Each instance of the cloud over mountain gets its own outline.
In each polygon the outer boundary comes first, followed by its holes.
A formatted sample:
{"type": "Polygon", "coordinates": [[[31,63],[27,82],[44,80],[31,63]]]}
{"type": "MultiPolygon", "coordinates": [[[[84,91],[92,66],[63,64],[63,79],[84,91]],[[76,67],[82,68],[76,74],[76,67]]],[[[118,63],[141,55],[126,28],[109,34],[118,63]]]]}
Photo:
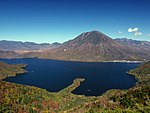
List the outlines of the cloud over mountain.
{"type": "Polygon", "coordinates": [[[134,33],[135,36],[141,36],[142,34],[142,33],[137,31],[137,32],[134,33]]]}
{"type": "Polygon", "coordinates": [[[139,28],[135,27],[137,28],[128,28],[128,32],[137,32],[139,28]]]}
{"type": "Polygon", "coordinates": [[[140,29],[136,27],[134,28],[128,28],[128,32],[133,33],[134,33],[135,36],[141,36],[142,34],[143,33],[138,30],[140,29]]]}

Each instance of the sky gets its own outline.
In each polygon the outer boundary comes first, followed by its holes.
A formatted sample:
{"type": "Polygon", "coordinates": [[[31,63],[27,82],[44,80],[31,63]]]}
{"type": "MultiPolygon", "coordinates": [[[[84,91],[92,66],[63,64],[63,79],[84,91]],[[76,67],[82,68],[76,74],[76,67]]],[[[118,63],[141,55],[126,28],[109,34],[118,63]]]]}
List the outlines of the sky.
{"type": "Polygon", "coordinates": [[[31,41],[39,43],[48,43],[59,42],[61,43],[74,38],[80,34],[86,32],[96,30],[104,33],[112,38],[129,38],[137,40],[141,40],[150,41],[150,0],[0,0],[0,40],[6,40],[23,41],[23,42],[27,41],[31,41]]]}

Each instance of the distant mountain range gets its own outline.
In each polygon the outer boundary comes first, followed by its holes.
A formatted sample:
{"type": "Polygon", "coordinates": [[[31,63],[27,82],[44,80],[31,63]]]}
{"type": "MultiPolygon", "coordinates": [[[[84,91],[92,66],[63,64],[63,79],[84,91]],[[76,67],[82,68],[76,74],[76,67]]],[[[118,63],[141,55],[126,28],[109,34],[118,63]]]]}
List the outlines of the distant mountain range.
{"type": "Polygon", "coordinates": [[[135,48],[139,49],[143,49],[145,51],[149,51],[150,49],[150,42],[146,41],[139,41],[125,38],[117,38],[114,40],[126,46],[131,47],[135,49],[135,48]]]}
{"type": "Polygon", "coordinates": [[[149,59],[150,59],[150,42],[146,41],[140,41],[124,38],[118,38],[114,40],[129,48],[133,51],[134,51],[134,53],[142,58],[149,59]]]}
{"type": "Polygon", "coordinates": [[[0,50],[0,58],[18,58],[19,56],[20,55],[12,51],[4,51],[0,50]]]}
{"type": "Polygon", "coordinates": [[[13,51],[20,52],[18,51],[22,52],[25,51],[23,52],[27,51],[25,52],[36,51],[40,51],[49,50],[53,48],[59,47],[61,44],[59,43],[53,43],[51,44],[47,43],[43,43],[39,44],[32,42],[27,42],[15,41],[11,41],[1,40],[0,43],[0,50],[7,51],[13,51]]]}
{"type": "MultiPolygon", "coordinates": [[[[150,60],[150,42],[144,41],[139,41],[123,38],[121,38],[113,39],[106,35],[98,31],[92,31],[90,32],[86,32],[81,34],[74,39],[63,43],[63,44],[56,43],[52,44],[45,44],[27,43],[17,42],[12,44],[9,41],[9,45],[8,47],[3,45],[2,47],[1,43],[3,42],[3,44],[7,42],[8,41],[1,41],[0,44],[0,49],[3,51],[7,50],[11,51],[15,51],[17,55],[13,55],[16,57],[16,56],[21,57],[36,57],[54,59],[60,60],[79,61],[89,61],[87,62],[96,61],[103,61],[122,60],[141,60],[146,59],[150,60]],[[21,51],[29,50],[29,52],[26,52],[21,54],[16,51],[16,50],[21,51]],[[43,51],[38,51],[41,50],[43,51]]],[[[4,57],[7,53],[3,56],[0,51],[0,58],[2,56],[4,57]]]]}

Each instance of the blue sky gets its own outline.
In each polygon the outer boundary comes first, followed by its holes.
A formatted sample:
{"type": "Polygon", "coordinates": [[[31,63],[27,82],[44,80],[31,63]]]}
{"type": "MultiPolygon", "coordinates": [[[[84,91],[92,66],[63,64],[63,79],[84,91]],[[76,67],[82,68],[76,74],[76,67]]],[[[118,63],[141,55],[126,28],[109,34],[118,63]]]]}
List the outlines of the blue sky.
{"type": "Polygon", "coordinates": [[[139,40],[145,40],[150,41],[150,0],[0,0],[0,40],[4,39],[7,40],[30,41],[41,43],[46,42],[50,43],[55,42],[63,42],[74,38],[81,33],[89,31],[97,30],[102,32],[113,38],[123,37],[139,40]]]}

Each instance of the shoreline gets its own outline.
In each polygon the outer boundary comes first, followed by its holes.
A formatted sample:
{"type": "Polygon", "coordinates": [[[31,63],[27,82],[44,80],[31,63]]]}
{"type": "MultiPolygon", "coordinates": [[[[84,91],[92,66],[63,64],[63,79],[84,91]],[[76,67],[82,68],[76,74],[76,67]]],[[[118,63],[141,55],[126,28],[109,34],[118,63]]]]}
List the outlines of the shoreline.
{"type": "Polygon", "coordinates": [[[23,68],[26,68],[27,66],[27,64],[10,64],[3,62],[0,61],[2,67],[3,66],[7,66],[5,68],[7,69],[2,71],[4,72],[1,72],[0,81],[2,81],[6,79],[6,78],[13,77],[27,73],[28,71],[23,68]],[[12,71],[10,70],[9,71],[7,70],[8,68],[11,69],[14,69],[12,71]]]}
{"type": "Polygon", "coordinates": [[[14,59],[36,59],[49,60],[59,61],[70,62],[76,62],[89,63],[140,63],[147,62],[150,60],[116,60],[102,61],[89,61],[91,60],[87,61],[73,60],[68,60],[54,59],[47,58],[33,57],[30,58],[30,57],[26,58],[0,58],[1,59],[13,60],[14,59]]]}
{"type": "Polygon", "coordinates": [[[122,60],[115,60],[113,61],[101,61],[104,62],[117,63],[142,63],[146,61],[134,61],[122,60]]]}

